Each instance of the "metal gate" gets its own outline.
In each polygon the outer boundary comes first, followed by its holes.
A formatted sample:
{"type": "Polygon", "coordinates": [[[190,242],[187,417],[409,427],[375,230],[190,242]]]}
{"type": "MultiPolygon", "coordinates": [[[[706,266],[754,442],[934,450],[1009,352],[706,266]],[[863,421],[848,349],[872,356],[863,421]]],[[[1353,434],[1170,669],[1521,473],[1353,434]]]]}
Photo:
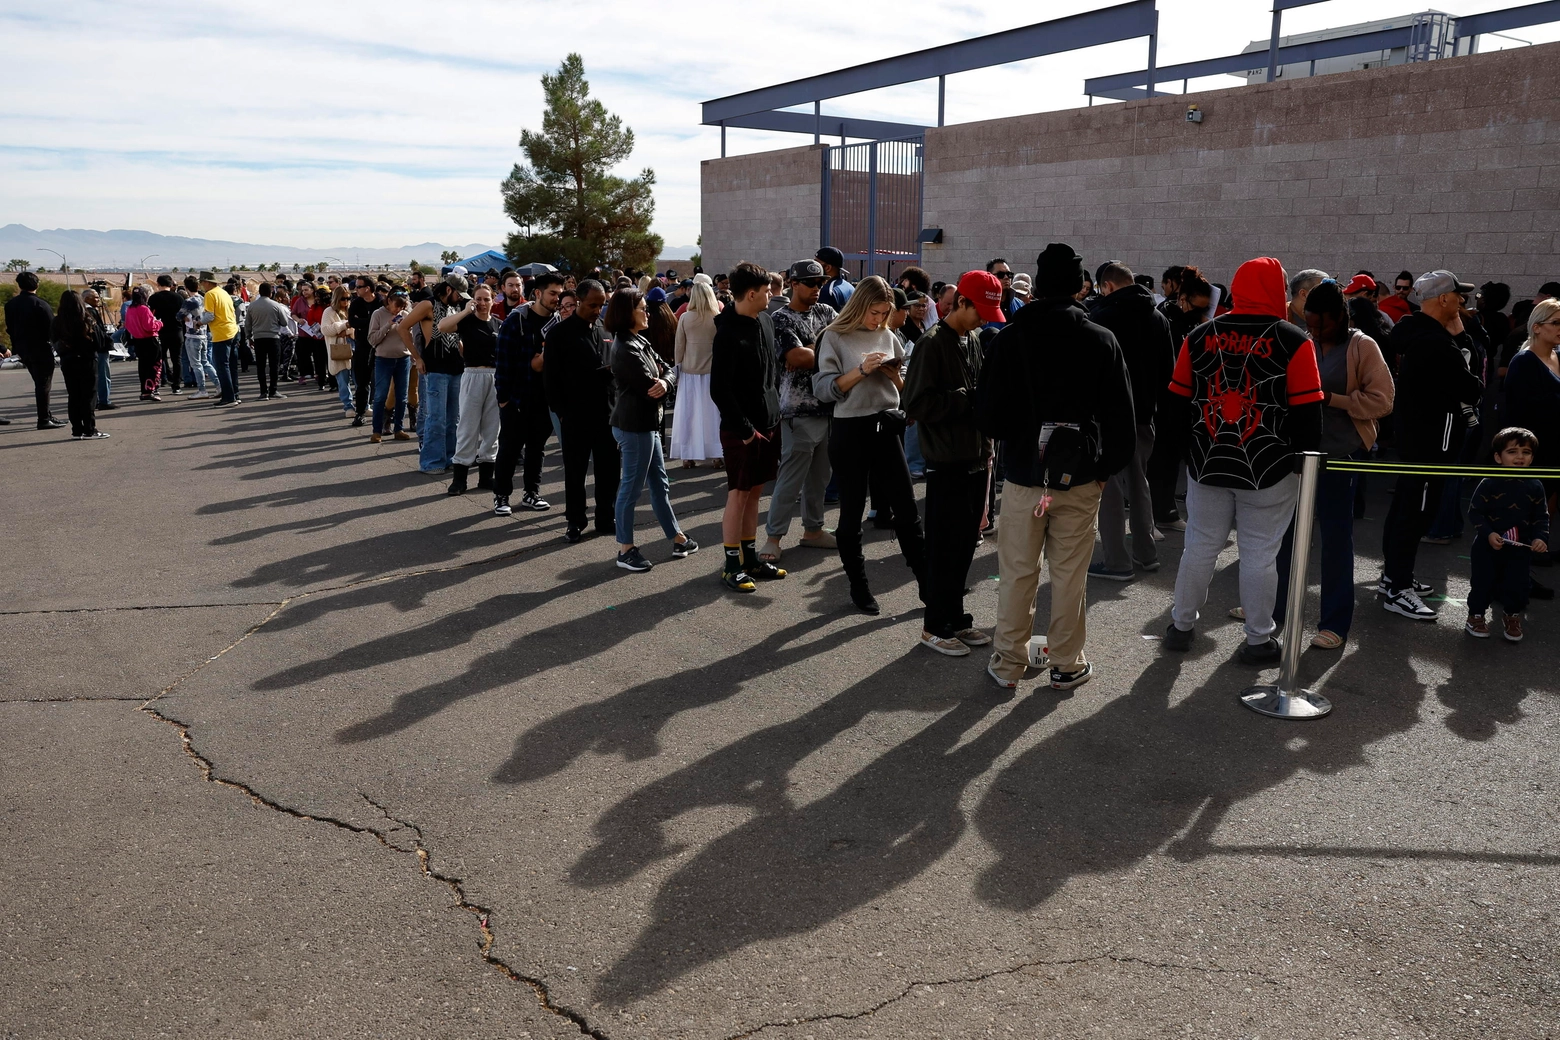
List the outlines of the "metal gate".
{"type": "Polygon", "coordinates": [[[826,147],[822,160],[822,186],[821,241],[842,251],[848,264],[854,262],[858,278],[877,273],[890,278],[894,266],[919,265],[924,173],[924,137],[908,138],[826,147]]]}

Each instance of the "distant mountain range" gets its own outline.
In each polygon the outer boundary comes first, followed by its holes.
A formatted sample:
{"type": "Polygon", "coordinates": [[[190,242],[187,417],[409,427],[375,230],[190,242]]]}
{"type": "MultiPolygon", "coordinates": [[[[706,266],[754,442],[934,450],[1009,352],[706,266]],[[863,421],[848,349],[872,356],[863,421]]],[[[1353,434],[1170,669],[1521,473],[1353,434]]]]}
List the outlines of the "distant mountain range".
{"type": "MultiPolygon", "coordinates": [[[[65,255],[71,268],[125,270],[138,268],[143,257],[151,256],[145,267],[153,269],[246,265],[253,268],[261,264],[314,264],[332,256],[347,266],[405,265],[413,259],[426,264],[439,264],[441,252],[452,249],[464,258],[497,247],[478,243],[450,246],[432,241],[393,248],[338,246],[315,249],[162,235],[140,230],[33,229],[14,223],[0,227],[0,265],[13,258],[29,261],[39,269],[57,269],[61,260],[48,250],[65,255]]],[[[688,259],[698,248],[694,246],[664,248],[662,259],[688,259]]]]}

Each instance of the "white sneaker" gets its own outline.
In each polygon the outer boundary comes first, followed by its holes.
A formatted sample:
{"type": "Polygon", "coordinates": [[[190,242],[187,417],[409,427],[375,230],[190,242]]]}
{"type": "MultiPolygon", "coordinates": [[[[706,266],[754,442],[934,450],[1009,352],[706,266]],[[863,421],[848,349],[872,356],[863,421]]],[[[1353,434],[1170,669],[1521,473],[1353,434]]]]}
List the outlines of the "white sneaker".
{"type": "Polygon", "coordinates": [[[191,400],[195,400],[208,399],[211,395],[206,390],[201,390],[189,396],[191,400]]]}
{"type": "Polygon", "coordinates": [[[1406,589],[1393,594],[1388,594],[1383,601],[1383,609],[1411,619],[1434,621],[1437,616],[1436,611],[1425,604],[1414,590],[1406,589]]]}

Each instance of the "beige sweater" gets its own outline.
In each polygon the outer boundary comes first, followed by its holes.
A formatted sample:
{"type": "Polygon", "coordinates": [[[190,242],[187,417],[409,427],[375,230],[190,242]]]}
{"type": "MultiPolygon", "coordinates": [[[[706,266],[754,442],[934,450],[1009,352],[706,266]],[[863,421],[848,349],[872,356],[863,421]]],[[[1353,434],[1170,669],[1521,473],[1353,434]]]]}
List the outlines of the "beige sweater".
{"type": "Polygon", "coordinates": [[[690,310],[683,313],[677,325],[673,358],[683,374],[696,375],[708,375],[711,370],[713,354],[712,347],[716,329],[713,318],[704,318],[690,310]]]}

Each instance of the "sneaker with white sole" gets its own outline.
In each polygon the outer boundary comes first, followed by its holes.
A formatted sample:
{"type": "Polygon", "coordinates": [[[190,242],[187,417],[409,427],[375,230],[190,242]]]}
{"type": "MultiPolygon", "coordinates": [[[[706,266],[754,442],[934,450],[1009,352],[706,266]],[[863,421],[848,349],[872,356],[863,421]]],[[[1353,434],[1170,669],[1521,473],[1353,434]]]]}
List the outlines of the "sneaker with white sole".
{"type": "Polygon", "coordinates": [[[969,628],[955,632],[955,637],[961,642],[968,646],[989,646],[993,641],[990,635],[977,628],[969,628]]]}
{"type": "Polygon", "coordinates": [[[1411,588],[1394,593],[1390,593],[1383,599],[1383,609],[1414,620],[1434,621],[1437,616],[1436,611],[1424,603],[1417,592],[1411,588]]]}
{"type": "Polygon", "coordinates": [[[211,397],[210,393],[204,390],[200,390],[190,396],[190,400],[198,400],[207,399],[211,397]]]}
{"type": "Polygon", "coordinates": [[[970,648],[958,639],[950,637],[946,638],[940,638],[929,632],[924,632],[919,639],[920,644],[944,656],[956,657],[969,656],[970,648]]]}
{"type": "Polygon", "coordinates": [[[1472,637],[1483,639],[1490,639],[1490,630],[1487,619],[1484,615],[1470,615],[1465,622],[1465,632],[1472,637]]]}
{"type": "Polygon", "coordinates": [[[523,495],[520,505],[524,508],[533,511],[545,511],[550,509],[550,503],[542,499],[535,492],[528,492],[523,495]]]}
{"type": "MultiPolygon", "coordinates": [[[[1421,597],[1434,593],[1434,588],[1427,584],[1414,580],[1412,584],[1412,592],[1421,597]]],[[[1390,590],[1384,575],[1378,582],[1374,589],[1375,595],[1380,598],[1384,598],[1390,595],[1390,590]]]]}
{"type": "Polygon", "coordinates": [[[1131,568],[1121,571],[1110,569],[1102,563],[1089,564],[1087,571],[1087,577],[1093,577],[1104,578],[1110,580],[1124,582],[1133,580],[1134,573],[1131,568]]]}
{"type": "Polygon", "coordinates": [[[992,664],[988,664],[986,669],[989,676],[996,682],[998,686],[1009,690],[1016,689],[1017,685],[1017,680],[1013,680],[1002,677],[995,672],[992,664]]]}
{"type": "Polygon", "coordinates": [[[501,516],[508,516],[512,514],[512,510],[508,496],[504,496],[494,495],[494,514],[501,516]]]}
{"type": "Polygon", "coordinates": [[[1066,672],[1054,667],[1050,672],[1050,685],[1053,689],[1064,690],[1070,690],[1091,680],[1095,674],[1091,664],[1085,662],[1081,668],[1072,672],[1066,672]]]}
{"type": "Polygon", "coordinates": [[[616,562],[617,567],[637,573],[647,572],[652,569],[653,564],[643,556],[637,547],[631,547],[630,549],[617,555],[616,562]]]}

